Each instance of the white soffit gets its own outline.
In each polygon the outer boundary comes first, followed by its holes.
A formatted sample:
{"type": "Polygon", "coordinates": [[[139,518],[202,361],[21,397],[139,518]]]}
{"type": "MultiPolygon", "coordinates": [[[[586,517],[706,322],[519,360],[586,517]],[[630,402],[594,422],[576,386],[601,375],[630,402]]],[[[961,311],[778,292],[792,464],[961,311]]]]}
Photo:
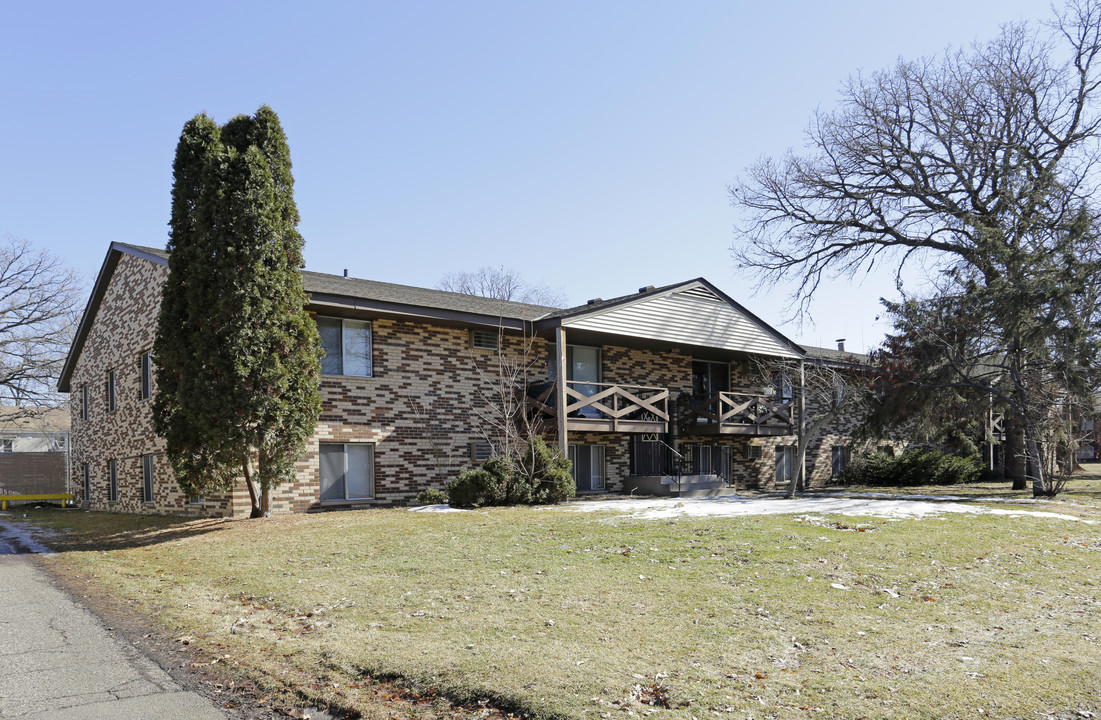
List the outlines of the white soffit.
{"type": "Polygon", "coordinates": [[[582,330],[682,344],[702,346],[763,355],[797,358],[801,357],[779,340],[762,325],[742,312],[701,284],[693,284],[664,294],[648,297],[563,321],[564,328],[582,330]]]}

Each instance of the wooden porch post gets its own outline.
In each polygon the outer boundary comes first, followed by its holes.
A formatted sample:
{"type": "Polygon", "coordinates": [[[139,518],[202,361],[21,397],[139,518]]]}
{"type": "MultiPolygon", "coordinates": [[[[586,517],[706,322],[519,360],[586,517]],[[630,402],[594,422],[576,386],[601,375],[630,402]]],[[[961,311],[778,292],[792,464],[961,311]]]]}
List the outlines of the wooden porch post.
{"type": "Polygon", "coordinates": [[[558,443],[560,451],[563,457],[568,457],[567,416],[565,410],[567,405],[566,382],[568,376],[566,344],[566,335],[564,327],[560,325],[556,329],[555,341],[556,363],[557,370],[555,392],[556,398],[558,443]]]}
{"type": "Polygon", "coordinates": [[[805,398],[805,361],[800,359],[800,392],[799,415],[799,436],[798,443],[800,447],[800,452],[799,485],[802,490],[806,490],[808,486],[806,475],[806,452],[807,448],[802,447],[805,441],[805,433],[806,429],[805,420],[806,403],[805,398]]]}

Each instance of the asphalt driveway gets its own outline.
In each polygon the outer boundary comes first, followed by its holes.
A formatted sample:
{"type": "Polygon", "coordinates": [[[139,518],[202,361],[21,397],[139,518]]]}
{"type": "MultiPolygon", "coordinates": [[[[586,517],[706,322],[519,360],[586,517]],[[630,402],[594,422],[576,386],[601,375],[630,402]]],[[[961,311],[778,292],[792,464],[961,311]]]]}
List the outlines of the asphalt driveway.
{"type": "Polygon", "coordinates": [[[116,720],[120,718],[156,718],[160,720],[221,720],[228,717],[205,697],[182,689],[163,669],[101,623],[99,619],[54,584],[34,553],[49,551],[13,525],[0,523],[0,717],[27,720],[116,720]]]}

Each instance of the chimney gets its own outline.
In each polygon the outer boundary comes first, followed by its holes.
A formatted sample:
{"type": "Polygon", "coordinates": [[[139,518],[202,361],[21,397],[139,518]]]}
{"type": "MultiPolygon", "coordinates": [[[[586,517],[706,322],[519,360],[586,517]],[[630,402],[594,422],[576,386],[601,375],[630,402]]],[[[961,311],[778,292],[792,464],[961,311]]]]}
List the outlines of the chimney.
{"type": "Polygon", "coordinates": [[[348,278],[349,276],[349,271],[346,267],[343,271],[343,277],[348,278]]]}
{"type": "Polygon", "coordinates": [[[837,346],[838,351],[845,352],[845,338],[841,338],[836,340],[837,346]]]}

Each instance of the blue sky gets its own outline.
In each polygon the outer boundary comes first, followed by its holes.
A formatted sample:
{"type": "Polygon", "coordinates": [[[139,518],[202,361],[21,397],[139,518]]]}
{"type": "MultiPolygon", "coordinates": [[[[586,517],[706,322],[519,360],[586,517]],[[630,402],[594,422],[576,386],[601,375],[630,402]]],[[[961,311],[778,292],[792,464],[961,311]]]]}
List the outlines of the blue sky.
{"type": "Polygon", "coordinates": [[[874,276],[857,285],[839,279],[819,293],[812,322],[784,324],[787,287],[752,295],[752,279],[738,274],[728,254],[739,218],[728,202],[727,187],[756,158],[800,147],[812,111],[831,107],[845,77],[993,36],[1004,21],[1049,19],[1049,5],[1035,0],[927,0],[923,2],[533,2],[153,2],[128,3],[6,2],[0,12],[0,99],[0,232],[25,239],[62,257],[85,277],[94,277],[112,240],[160,247],[166,243],[173,153],[183,123],[203,110],[220,122],[268,103],[279,114],[289,138],[309,269],[430,287],[448,272],[501,264],[564,293],[572,305],[703,275],[794,339],[825,346],[844,336],[852,350],[876,344],[887,326],[877,321],[879,296],[895,294],[891,277],[874,276]]]}

